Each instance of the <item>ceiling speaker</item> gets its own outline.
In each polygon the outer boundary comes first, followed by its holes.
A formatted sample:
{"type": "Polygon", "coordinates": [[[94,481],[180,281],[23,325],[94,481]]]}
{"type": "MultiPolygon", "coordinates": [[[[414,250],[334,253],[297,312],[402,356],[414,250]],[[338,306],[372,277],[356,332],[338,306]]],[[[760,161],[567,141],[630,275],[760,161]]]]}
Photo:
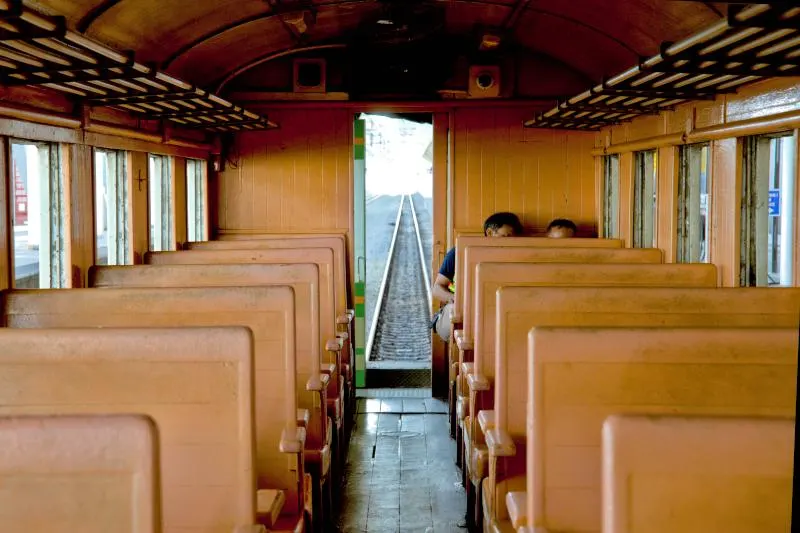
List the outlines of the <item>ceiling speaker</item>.
{"type": "Polygon", "coordinates": [[[469,96],[473,98],[495,98],[500,96],[501,87],[499,66],[470,66],[468,90],[469,96]]]}
{"type": "Polygon", "coordinates": [[[324,59],[295,59],[293,63],[293,91],[299,93],[326,93],[326,63],[324,59]]]}

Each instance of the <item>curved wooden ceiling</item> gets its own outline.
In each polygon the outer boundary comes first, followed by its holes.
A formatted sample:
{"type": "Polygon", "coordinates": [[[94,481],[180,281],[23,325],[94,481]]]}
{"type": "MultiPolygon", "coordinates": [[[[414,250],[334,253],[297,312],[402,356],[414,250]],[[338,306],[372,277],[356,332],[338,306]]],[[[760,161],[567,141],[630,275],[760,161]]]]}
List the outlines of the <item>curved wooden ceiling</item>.
{"type": "MultiPolygon", "coordinates": [[[[37,0],[34,5],[46,12],[65,16],[70,27],[119,50],[134,50],[138,61],[159,63],[168,72],[201,86],[211,87],[243,66],[275,53],[321,43],[346,42],[363,21],[376,15],[386,3],[375,0],[37,0]],[[296,9],[311,5],[316,11],[316,21],[302,38],[298,38],[278,15],[296,9]]],[[[719,20],[725,12],[724,3],[662,0],[422,0],[426,3],[442,6],[445,12],[445,27],[448,34],[469,35],[477,25],[506,27],[517,44],[530,51],[550,56],[597,82],[637,63],[640,57],[656,54],[662,42],[679,40],[719,20]]]]}

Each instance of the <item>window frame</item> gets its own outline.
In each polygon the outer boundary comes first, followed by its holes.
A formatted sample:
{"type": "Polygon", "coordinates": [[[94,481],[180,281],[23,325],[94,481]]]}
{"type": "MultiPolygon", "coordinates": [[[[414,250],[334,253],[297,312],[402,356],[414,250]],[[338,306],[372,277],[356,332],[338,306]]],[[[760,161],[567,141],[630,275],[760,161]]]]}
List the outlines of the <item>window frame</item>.
{"type": "Polygon", "coordinates": [[[186,208],[187,242],[200,242],[208,240],[208,172],[206,160],[187,158],[186,163],[186,177],[187,181],[186,192],[186,208]]]}
{"type": "Polygon", "coordinates": [[[619,239],[620,231],[619,211],[620,205],[620,158],[619,154],[611,154],[603,157],[603,227],[602,238],[611,239],[619,239]]]}
{"type": "Polygon", "coordinates": [[[711,146],[709,142],[704,142],[680,146],[680,163],[678,181],[677,214],[677,263],[711,263],[712,224],[711,220],[713,200],[712,194],[713,188],[711,166],[711,146]],[[702,223],[702,194],[706,194],[706,219],[702,223]],[[703,158],[706,166],[705,179],[705,192],[701,189],[703,158]],[[704,239],[700,234],[701,226],[705,233],[704,239]],[[705,250],[702,249],[705,242],[705,250]]]}
{"type": "MultiPolygon", "coordinates": [[[[33,146],[37,149],[40,169],[47,168],[47,178],[37,185],[40,198],[47,198],[46,216],[43,212],[45,206],[40,205],[39,210],[41,233],[39,241],[48,243],[48,253],[43,255],[39,250],[37,288],[45,289],[56,288],[67,288],[71,286],[71,261],[70,256],[71,232],[69,212],[69,185],[66,173],[69,163],[69,154],[66,146],[59,143],[18,138],[8,138],[7,145],[9,208],[10,233],[9,238],[10,262],[9,282],[11,288],[19,288],[17,276],[17,253],[15,236],[17,199],[14,150],[14,145],[33,146]]],[[[26,178],[26,216],[30,217],[30,186],[26,178]]]]}
{"type": "Polygon", "coordinates": [[[99,260],[97,242],[98,206],[101,199],[97,197],[97,155],[101,153],[106,154],[108,187],[107,192],[109,198],[114,197],[114,216],[110,217],[113,221],[108,224],[116,226],[116,231],[112,231],[111,226],[107,229],[109,236],[107,243],[108,254],[104,265],[128,265],[133,264],[133,243],[132,182],[128,167],[130,154],[124,150],[118,150],[96,147],[92,147],[93,196],[94,202],[94,264],[101,264],[99,260]],[[115,246],[111,247],[111,239],[113,235],[117,236],[114,240],[115,246]],[[121,225],[123,231],[118,231],[121,225]],[[114,171],[112,180],[112,167],[114,171]]]}
{"type": "Polygon", "coordinates": [[[170,155],[148,153],[148,194],[148,251],[169,251],[177,249],[175,218],[176,203],[175,198],[175,174],[172,167],[174,160],[170,155]],[[154,224],[153,217],[157,205],[160,211],[160,219],[157,225],[154,224]],[[154,186],[159,187],[158,195],[155,194],[154,186]]]}
{"type": "MultiPolygon", "coordinates": [[[[790,130],[761,135],[746,137],[742,140],[742,177],[740,218],[741,216],[739,283],[740,287],[780,287],[795,286],[798,275],[797,268],[797,240],[795,220],[800,210],[798,205],[797,154],[798,139],[795,131],[790,130]],[[769,254],[774,248],[769,246],[770,224],[776,223],[770,218],[768,197],[771,186],[770,180],[776,177],[778,173],[770,171],[779,169],[781,164],[780,157],[782,153],[779,141],[773,146],[773,140],[791,138],[790,149],[786,152],[794,167],[791,172],[794,188],[781,196],[781,226],[786,223],[789,258],[786,262],[790,269],[788,282],[780,283],[781,271],[776,271],[779,277],[777,283],[770,283],[769,254]],[[784,213],[783,200],[790,202],[794,212],[784,213]],[[779,157],[773,158],[773,148],[776,153],[779,157]]],[[[782,256],[781,263],[786,258],[782,256]]]]}
{"type": "Polygon", "coordinates": [[[633,203],[632,214],[632,248],[647,248],[656,247],[657,225],[656,217],[658,197],[658,151],[654,149],[634,152],[634,161],[633,190],[632,199],[633,203]],[[652,172],[652,179],[647,178],[652,172]],[[652,203],[647,199],[652,197],[652,203]]]}

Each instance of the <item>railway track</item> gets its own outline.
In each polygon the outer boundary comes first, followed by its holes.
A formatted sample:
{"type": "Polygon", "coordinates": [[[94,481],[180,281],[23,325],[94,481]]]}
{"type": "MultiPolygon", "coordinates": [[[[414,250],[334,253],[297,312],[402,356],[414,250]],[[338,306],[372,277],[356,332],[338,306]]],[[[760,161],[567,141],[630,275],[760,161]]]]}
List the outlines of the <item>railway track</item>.
{"type": "Polygon", "coordinates": [[[426,266],[420,230],[412,195],[402,195],[384,272],[367,341],[366,352],[370,362],[393,362],[399,364],[398,368],[424,368],[430,360],[431,354],[429,322],[430,318],[431,296],[430,280],[426,266]]]}

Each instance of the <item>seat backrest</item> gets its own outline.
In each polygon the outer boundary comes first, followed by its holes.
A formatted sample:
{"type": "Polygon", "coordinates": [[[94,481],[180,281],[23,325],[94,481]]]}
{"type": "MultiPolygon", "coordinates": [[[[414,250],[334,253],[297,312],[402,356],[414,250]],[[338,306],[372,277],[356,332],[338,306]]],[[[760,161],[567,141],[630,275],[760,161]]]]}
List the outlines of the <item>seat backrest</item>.
{"type": "MultiPolygon", "coordinates": [[[[662,251],[658,249],[591,248],[555,247],[542,247],[536,248],[467,246],[464,251],[464,287],[457,287],[457,292],[462,291],[464,300],[462,309],[465,337],[469,334],[469,339],[474,339],[474,335],[475,273],[476,266],[484,262],[560,263],[598,263],[661,264],[663,255],[662,251]]],[[[548,239],[544,242],[565,241],[574,242],[574,240],[558,239],[548,239]]]]}
{"type": "Polygon", "coordinates": [[[330,248],[334,254],[333,270],[335,283],[336,307],[339,314],[343,313],[347,306],[348,285],[347,280],[347,268],[348,262],[345,239],[343,235],[299,239],[288,236],[255,234],[246,239],[236,239],[187,243],[187,250],[217,250],[272,249],[313,248],[330,248]]]}
{"type": "MultiPolygon", "coordinates": [[[[247,328],[92,328],[78,329],[0,329],[0,415],[89,414],[118,414],[139,413],[151,417],[158,426],[158,457],[165,533],[231,533],[235,527],[254,524],[256,492],[254,473],[253,410],[253,339],[247,328]]],[[[44,500],[46,526],[23,531],[47,531],[56,523],[66,531],[92,531],[69,527],[58,519],[58,509],[63,506],[66,514],[81,511],[65,501],[44,500]]],[[[89,453],[100,455],[103,461],[115,459],[110,447],[104,447],[101,434],[96,439],[83,440],[69,451],[72,460],[89,453]]],[[[90,516],[103,522],[112,507],[111,477],[101,477],[103,504],[89,509],[90,516]]],[[[149,481],[143,477],[127,486],[125,498],[137,499],[136,505],[148,506],[148,501],[137,501],[149,481]]],[[[52,453],[56,447],[38,437],[22,448],[52,453]]],[[[135,440],[124,438],[125,444],[143,451],[149,446],[138,427],[135,440]]],[[[131,470],[109,463],[106,468],[130,480],[131,470]]],[[[101,531],[127,530],[122,523],[114,523],[101,531]]],[[[123,440],[121,433],[108,432],[105,441],[123,440]]],[[[0,499],[7,502],[23,489],[17,487],[0,499]]],[[[2,489],[8,491],[13,480],[3,475],[2,489]]],[[[12,452],[11,446],[2,445],[0,455],[12,452]]],[[[140,458],[137,468],[144,468],[146,459],[140,458]]],[[[3,527],[4,532],[21,530],[3,527]]]]}
{"type": "MultiPolygon", "coordinates": [[[[502,238],[488,237],[481,235],[474,236],[464,235],[456,237],[456,262],[455,266],[456,286],[462,285],[466,281],[464,267],[464,250],[469,246],[524,248],[537,248],[541,247],[552,248],[623,248],[623,240],[615,239],[577,238],[567,239],[551,239],[535,237],[524,237],[502,238]]],[[[459,316],[463,316],[463,300],[456,289],[455,300],[455,308],[459,316]]]]}
{"type": "Polygon", "coordinates": [[[724,531],[732,533],[749,533],[755,531],[770,533],[785,532],[791,530],[795,420],[791,418],[757,418],[743,417],[612,415],[603,424],[602,465],[603,533],[632,533],[646,530],[655,533],[724,531]]]}
{"type": "Polygon", "coordinates": [[[335,286],[333,274],[333,252],[327,249],[297,249],[245,250],[200,250],[149,252],[145,255],[145,262],[152,265],[207,264],[312,264],[318,265],[321,322],[320,320],[321,335],[327,339],[332,339],[336,334],[336,307],[335,286]]]}
{"type": "Polygon", "coordinates": [[[528,359],[526,353],[528,332],[535,327],[700,327],[759,328],[768,327],[797,328],[800,323],[800,288],[669,288],[635,287],[501,287],[497,292],[497,307],[498,327],[495,350],[495,397],[494,406],[497,425],[513,435],[525,435],[527,394],[525,379],[528,359]]]}
{"type": "Polygon", "coordinates": [[[210,265],[144,265],[122,266],[92,266],[89,272],[89,286],[107,288],[190,287],[261,286],[291,286],[295,295],[295,322],[296,326],[295,343],[298,405],[302,408],[312,410],[318,406],[317,395],[306,387],[309,379],[319,378],[322,353],[320,347],[325,340],[320,338],[318,290],[319,282],[317,264],[214,264],[210,265]]]}
{"type": "Polygon", "coordinates": [[[134,533],[161,533],[160,498],[157,479],[157,431],[155,423],[149,417],[140,415],[31,415],[27,416],[0,416],[0,477],[3,481],[0,500],[0,531],[46,531],[55,523],[60,530],[99,533],[118,530],[134,533]]]}
{"type": "MultiPolygon", "coordinates": [[[[474,338],[475,348],[474,362],[476,371],[488,377],[495,376],[496,291],[502,286],[538,287],[623,286],[678,287],[715,287],[717,283],[717,270],[713,264],[636,264],[632,262],[627,264],[605,263],[503,263],[483,262],[476,265],[474,290],[475,294],[473,320],[476,325],[474,338]]],[[[610,250],[614,255],[621,250],[610,250]]]]}
{"type": "Polygon", "coordinates": [[[282,449],[293,449],[300,445],[297,426],[296,375],[294,308],[294,292],[289,286],[263,287],[144,288],[106,289],[58,289],[9,291],[4,311],[8,327],[16,328],[85,327],[247,326],[251,329],[254,341],[256,437],[258,488],[287,489],[286,508],[294,512],[299,498],[296,482],[297,472],[290,469],[282,449]]]}
{"type": "MultiPolygon", "coordinates": [[[[530,474],[528,496],[533,501],[528,515],[533,525],[553,531],[575,531],[600,532],[602,528],[601,481],[601,441],[603,421],[612,414],[654,414],[756,416],[793,417],[796,409],[798,328],[704,328],[693,325],[682,328],[534,328],[529,335],[528,349],[529,363],[528,382],[531,438],[527,439],[527,455],[530,474]]],[[[669,479],[629,479],[642,501],[654,498],[663,500],[671,496],[669,479]]],[[[670,531],[654,524],[646,530],[670,531]]]]}

